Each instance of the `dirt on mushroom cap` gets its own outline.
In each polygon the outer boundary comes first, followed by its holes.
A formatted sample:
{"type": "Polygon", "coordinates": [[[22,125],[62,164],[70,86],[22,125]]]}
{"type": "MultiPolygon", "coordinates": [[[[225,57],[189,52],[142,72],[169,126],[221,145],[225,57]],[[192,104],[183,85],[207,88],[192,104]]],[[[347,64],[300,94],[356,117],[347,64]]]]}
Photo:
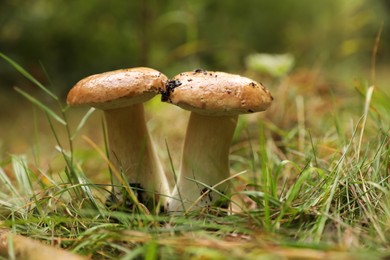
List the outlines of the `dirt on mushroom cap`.
{"type": "Polygon", "coordinates": [[[264,111],[271,105],[273,98],[268,89],[261,84],[248,78],[238,75],[221,72],[207,71],[198,69],[194,71],[181,73],[175,76],[171,81],[179,82],[175,88],[165,95],[167,101],[184,109],[207,115],[230,115],[250,113],[264,111]]]}

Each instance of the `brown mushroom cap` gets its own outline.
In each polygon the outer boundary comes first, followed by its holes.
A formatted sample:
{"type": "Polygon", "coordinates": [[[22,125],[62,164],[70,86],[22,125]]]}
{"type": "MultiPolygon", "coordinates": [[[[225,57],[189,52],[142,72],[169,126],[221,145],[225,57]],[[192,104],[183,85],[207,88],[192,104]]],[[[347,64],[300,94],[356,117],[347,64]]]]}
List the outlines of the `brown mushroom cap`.
{"type": "Polygon", "coordinates": [[[165,75],[160,72],[150,68],[142,67],[136,67],[138,68],[122,69],[98,74],[87,77],[79,81],[69,92],[67,98],[67,103],[70,105],[86,105],[102,109],[109,109],[123,107],[147,101],[163,90],[168,79],[165,75]]]}
{"type": "Polygon", "coordinates": [[[165,96],[165,100],[184,109],[205,115],[216,116],[226,116],[264,111],[269,107],[273,99],[269,91],[263,85],[248,78],[238,75],[221,72],[216,72],[199,70],[181,73],[168,82],[165,96]]]}

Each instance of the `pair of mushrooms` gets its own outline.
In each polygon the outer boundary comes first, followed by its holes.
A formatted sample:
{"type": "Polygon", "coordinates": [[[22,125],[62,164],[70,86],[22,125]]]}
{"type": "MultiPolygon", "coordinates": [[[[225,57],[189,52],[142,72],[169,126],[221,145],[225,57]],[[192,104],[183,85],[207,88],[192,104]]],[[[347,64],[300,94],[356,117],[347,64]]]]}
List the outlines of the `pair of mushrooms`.
{"type": "MultiPolygon", "coordinates": [[[[230,176],[228,158],[230,145],[234,132],[239,114],[252,113],[266,110],[270,105],[273,99],[268,90],[262,85],[250,79],[237,75],[220,72],[213,72],[198,70],[178,74],[170,80],[160,72],[149,68],[140,67],[136,68],[118,70],[90,76],[78,82],[68,94],[67,101],[69,105],[88,105],[103,110],[105,116],[110,153],[110,159],[116,168],[122,172],[131,186],[141,187],[146,193],[148,199],[161,202],[167,212],[179,212],[213,205],[221,200],[222,194],[229,194],[229,181],[222,182],[230,176]],[[175,189],[171,190],[146,126],[143,103],[160,93],[162,94],[162,100],[176,105],[191,112],[184,143],[179,176],[175,189]],[[222,183],[211,190],[209,189],[218,183],[222,183]]],[[[219,207],[226,207],[228,202],[223,202],[219,207]]]]}

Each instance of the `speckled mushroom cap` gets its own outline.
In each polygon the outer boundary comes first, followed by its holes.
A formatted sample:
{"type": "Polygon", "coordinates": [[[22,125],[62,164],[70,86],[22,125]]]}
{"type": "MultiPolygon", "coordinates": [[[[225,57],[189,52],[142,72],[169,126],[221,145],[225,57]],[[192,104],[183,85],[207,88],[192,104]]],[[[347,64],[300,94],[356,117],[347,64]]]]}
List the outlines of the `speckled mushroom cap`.
{"type": "Polygon", "coordinates": [[[167,101],[184,109],[205,115],[216,116],[225,116],[257,112],[266,110],[270,105],[273,99],[269,91],[263,85],[248,78],[238,75],[221,72],[206,71],[198,69],[194,71],[181,73],[172,78],[167,84],[166,91],[163,95],[163,101],[167,101]]]}
{"type": "Polygon", "coordinates": [[[150,99],[163,90],[168,79],[165,75],[160,72],[150,68],[142,67],[138,67],[134,68],[117,70],[94,75],[85,78],[79,81],[69,92],[67,98],[67,103],[70,105],[86,105],[102,109],[110,109],[122,107],[144,102],[150,99]]]}

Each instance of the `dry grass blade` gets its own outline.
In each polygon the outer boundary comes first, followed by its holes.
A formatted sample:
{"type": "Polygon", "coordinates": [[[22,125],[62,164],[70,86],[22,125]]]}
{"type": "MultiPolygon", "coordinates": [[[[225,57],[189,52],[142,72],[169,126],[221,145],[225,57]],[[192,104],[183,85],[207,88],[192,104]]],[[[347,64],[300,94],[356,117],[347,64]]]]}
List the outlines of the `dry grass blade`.
{"type": "Polygon", "coordinates": [[[206,192],[205,192],[195,200],[191,206],[185,211],[185,215],[187,215],[196,204],[199,203],[202,198],[206,196],[209,192],[213,191],[217,193],[223,197],[225,195],[216,190],[216,186],[217,187],[222,184],[239,176],[247,172],[248,171],[243,171],[238,173],[237,173],[219,182],[211,187],[209,187],[206,185],[198,181],[194,180],[192,180],[208,188],[206,192]]]}
{"type": "Polygon", "coordinates": [[[176,251],[177,255],[185,259],[192,256],[192,259],[355,259],[354,255],[343,248],[334,247],[324,248],[302,248],[283,245],[270,240],[270,237],[262,235],[253,236],[236,233],[217,238],[205,233],[183,233],[177,236],[166,236],[156,237],[146,233],[130,230],[125,230],[120,236],[122,241],[132,244],[140,243],[145,244],[154,243],[160,247],[168,247],[176,251]]]}
{"type": "Polygon", "coordinates": [[[51,260],[54,258],[57,260],[85,260],[90,258],[84,256],[80,256],[69,252],[59,248],[55,248],[41,243],[35,240],[19,235],[14,234],[7,231],[0,231],[0,256],[5,257],[8,259],[14,259],[33,260],[37,259],[42,260],[51,260]]]}
{"type": "Polygon", "coordinates": [[[364,131],[366,125],[367,117],[369,111],[372,95],[375,87],[374,86],[370,86],[367,91],[366,96],[364,111],[363,120],[360,134],[358,148],[357,159],[359,159],[363,137],[364,131]]]}

